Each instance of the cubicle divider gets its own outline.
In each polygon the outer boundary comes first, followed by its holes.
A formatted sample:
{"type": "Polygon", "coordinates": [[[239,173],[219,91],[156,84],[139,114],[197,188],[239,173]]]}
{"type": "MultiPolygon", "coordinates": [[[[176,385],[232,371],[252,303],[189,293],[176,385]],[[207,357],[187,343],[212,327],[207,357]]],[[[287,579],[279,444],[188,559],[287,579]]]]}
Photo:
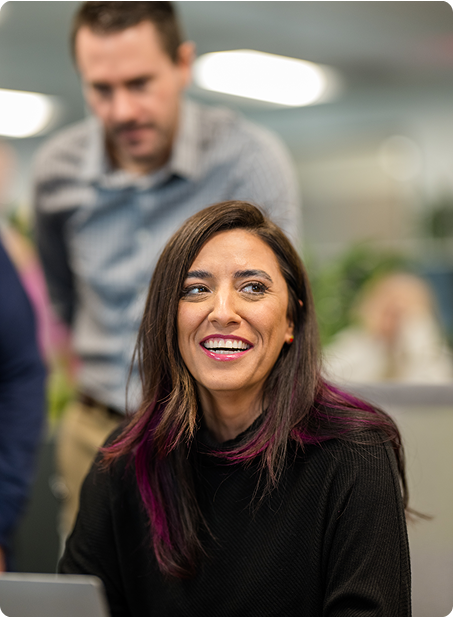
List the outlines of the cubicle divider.
{"type": "Polygon", "coordinates": [[[412,578],[413,617],[444,617],[451,614],[453,607],[453,385],[434,386],[391,384],[351,386],[354,391],[387,411],[396,420],[401,431],[405,449],[410,499],[410,505],[416,510],[433,518],[429,520],[415,519],[407,524],[411,552],[412,578]]]}

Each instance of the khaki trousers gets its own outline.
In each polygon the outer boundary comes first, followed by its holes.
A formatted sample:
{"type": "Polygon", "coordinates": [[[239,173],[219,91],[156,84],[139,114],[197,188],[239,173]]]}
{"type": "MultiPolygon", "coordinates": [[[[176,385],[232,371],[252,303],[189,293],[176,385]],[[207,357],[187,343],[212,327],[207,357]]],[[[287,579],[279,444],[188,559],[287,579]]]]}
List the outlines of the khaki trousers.
{"type": "Polygon", "coordinates": [[[59,428],[56,447],[57,468],[65,487],[65,496],[62,503],[60,523],[60,536],[63,541],[70,533],[74,525],[79,507],[79,495],[81,486],[94,460],[99,448],[104,442],[108,436],[121,422],[121,417],[113,415],[102,405],[90,407],[76,401],[69,404],[64,413],[59,428]]]}

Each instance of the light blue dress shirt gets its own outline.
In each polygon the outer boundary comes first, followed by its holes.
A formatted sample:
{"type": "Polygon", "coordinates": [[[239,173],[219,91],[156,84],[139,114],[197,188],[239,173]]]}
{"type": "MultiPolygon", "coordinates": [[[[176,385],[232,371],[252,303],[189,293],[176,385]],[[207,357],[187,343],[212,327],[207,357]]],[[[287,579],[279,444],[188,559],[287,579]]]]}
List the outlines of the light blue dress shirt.
{"type": "MultiPolygon", "coordinates": [[[[157,259],[167,240],[190,215],[212,203],[233,199],[250,201],[266,209],[274,221],[282,226],[296,243],[298,238],[299,200],[293,169],[287,152],[275,136],[226,109],[205,107],[187,99],[182,105],[179,129],[169,163],[155,173],[141,177],[110,166],[105,150],[102,127],[94,117],[64,130],[45,144],[36,161],[34,191],[37,238],[51,297],[57,311],[72,328],[75,349],[81,360],[80,389],[105,404],[124,411],[127,377],[149,282],[157,259]]],[[[129,407],[136,406],[140,397],[138,382],[134,372],[129,407]]]]}

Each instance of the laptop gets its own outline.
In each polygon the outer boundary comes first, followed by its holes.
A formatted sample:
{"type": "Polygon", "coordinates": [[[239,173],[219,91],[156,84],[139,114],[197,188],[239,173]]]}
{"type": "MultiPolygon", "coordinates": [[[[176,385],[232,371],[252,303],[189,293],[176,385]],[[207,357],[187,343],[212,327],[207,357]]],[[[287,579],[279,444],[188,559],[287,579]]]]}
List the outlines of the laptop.
{"type": "Polygon", "coordinates": [[[78,575],[59,575],[8,573],[0,575],[0,617],[110,617],[102,583],[98,578],[92,576],[78,575]]]}

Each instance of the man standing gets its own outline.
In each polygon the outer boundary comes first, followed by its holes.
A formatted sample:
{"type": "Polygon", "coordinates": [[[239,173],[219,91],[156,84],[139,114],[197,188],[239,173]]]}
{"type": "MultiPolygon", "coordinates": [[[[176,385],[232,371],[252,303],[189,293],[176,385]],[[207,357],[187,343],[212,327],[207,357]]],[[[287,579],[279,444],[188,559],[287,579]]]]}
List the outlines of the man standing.
{"type": "MultiPolygon", "coordinates": [[[[231,199],[250,200],[266,208],[275,221],[293,232],[297,217],[297,191],[288,155],[275,137],[226,110],[203,107],[183,98],[184,89],[190,84],[193,43],[182,40],[171,2],[85,2],[74,19],[73,52],[92,117],[60,133],[43,147],[36,164],[35,191],[38,243],[51,295],[58,313],[72,328],[75,349],[81,361],[78,402],[65,414],[60,437],[60,463],[69,491],[63,522],[63,533],[71,529],[77,508],[79,486],[99,445],[122,418],[126,407],[126,383],[136,335],[153,266],[166,241],[187,217],[211,203],[231,199]]],[[[140,392],[133,372],[128,407],[133,410],[140,392]]]]}

